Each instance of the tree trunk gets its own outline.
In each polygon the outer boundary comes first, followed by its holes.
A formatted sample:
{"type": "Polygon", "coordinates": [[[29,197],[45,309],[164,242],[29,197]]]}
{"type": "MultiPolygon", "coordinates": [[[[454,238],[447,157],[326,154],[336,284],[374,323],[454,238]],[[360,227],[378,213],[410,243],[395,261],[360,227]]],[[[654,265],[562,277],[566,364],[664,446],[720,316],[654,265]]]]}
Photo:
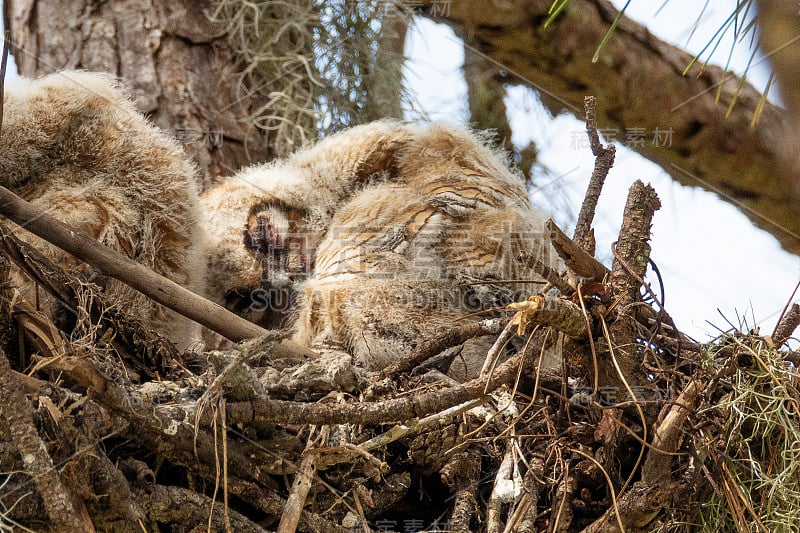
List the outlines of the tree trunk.
{"type": "Polygon", "coordinates": [[[206,186],[211,178],[232,173],[245,164],[266,160],[269,154],[264,140],[249,123],[249,99],[242,97],[238,76],[234,69],[235,52],[228,42],[224,24],[210,21],[206,14],[213,8],[211,0],[128,0],[109,2],[95,2],[88,0],[8,0],[13,45],[12,50],[20,75],[36,77],[64,69],[83,69],[108,72],[120,78],[130,89],[138,109],[151,117],[157,125],[174,133],[198,167],[201,186],[206,186]]]}
{"type": "Polygon", "coordinates": [[[396,119],[403,119],[404,92],[402,86],[402,70],[404,63],[404,50],[408,29],[408,18],[392,2],[387,2],[382,8],[385,12],[381,27],[381,31],[377,41],[378,48],[374,63],[369,65],[367,71],[373,74],[365,78],[366,92],[369,97],[364,114],[368,120],[375,120],[391,118],[396,119]]]}
{"type": "Polygon", "coordinates": [[[595,64],[591,58],[618,12],[607,0],[573,0],[554,22],[544,28],[552,0],[513,0],[491,3],[491,10],[483,0],[461,0],[457,2],[429,2],[431,18],[448,23],[469,44],[503,66],[508,72],[507,83],[526,84],[539,91],[543,101],[556,113],[565,109],[582,119],[584,95],[597,95],[598,123],[616,133],[616,139],[656,163],[680,183],[710,190],[740,208],[755,224],[775,235],[789,252],[800,253],[800,195],[797,177],[776,172],[790,128],[783,109],[767,103],[756,128],[750,126],[761,96],[755,88],[714,66],[693,66],[686,76],[681,75],[693,56],[652,36],[645,27],[624,16],[595,64]]]}
{"type": "Polygon", "coordinates": [[[463,69],[468,91],[469,122],[472,127],[481,130],[495,130],[498,141],[513,158],[529,182],[531,178],[531,168],[536,163],[537,151],[535,143],[530,143],[527,147],[517,148],[512,141],[512,131],[507,114],[507,110],[504,99],[505,95],[504,81],[500,72],[502,68],[494,63],[484,54],[478,52],[468,45],[464,45],[464,62],[463,69]]]}

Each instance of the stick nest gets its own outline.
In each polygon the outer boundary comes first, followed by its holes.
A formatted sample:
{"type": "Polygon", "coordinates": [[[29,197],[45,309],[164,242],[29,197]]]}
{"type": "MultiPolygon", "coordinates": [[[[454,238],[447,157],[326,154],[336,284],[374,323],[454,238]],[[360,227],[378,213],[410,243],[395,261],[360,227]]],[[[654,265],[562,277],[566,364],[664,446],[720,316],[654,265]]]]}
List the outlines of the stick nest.
{"type": "MultiPolygon", "coordinates": [[[[631,188],[611,268],[593,259],[592,208],[582,210],[577,242],[550,224],[550,237],[566,265],[562,272],[541,271],[555,289],[510,306],[503,316],[460,326],[426,341],[391,366],[371,373],[353,365],[349,354],[331,350],[301,361],[283,349],[279,333],[248,341],[228,351],[184,354],[107,303],[99,286],[62,269],[0,227],[0,389],[0,529],[28,531],[300,531],[323,532],[373,531],[600,532],[623,531],[795,531],[800,512],[798,355],[784,347],[800,321],[800,306],[789,307],[771,336],[754,331],[729,333],[702,345],[680,333],[647,282],[649,227],[660,202],[652,188],[637,181],[631,188]],[[458,346],[474,336],[496,336],[482,374],[463,384],[445,375],[458,346]],[[49,313],[19,295],[12,282],[12,271],[29,276],[52,301],[49,313]],[[556,353],[559,365],[545,364],[556,353]]],[[[586,201],[594,204],[614,155],[598,143],[593,147],[599,162],[586,201]]]]}

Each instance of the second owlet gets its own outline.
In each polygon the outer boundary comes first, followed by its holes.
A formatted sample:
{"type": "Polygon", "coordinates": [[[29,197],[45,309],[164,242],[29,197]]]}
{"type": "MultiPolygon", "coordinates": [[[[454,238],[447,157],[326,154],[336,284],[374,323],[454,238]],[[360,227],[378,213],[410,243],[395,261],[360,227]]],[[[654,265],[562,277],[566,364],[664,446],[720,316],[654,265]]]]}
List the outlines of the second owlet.
{"type": "MultiPolygon", "coordinates": [[[[35,79],[17,78],[5,88],[2,131],[0,138],[0,183],[62,221],[72,224],[100,242],[184,286],[200,293],[205,275],[194,168],[176,141],[147,121],[135,108],[122,86],[109,75],[82,71],[66,71],[35,79]]],[[[136,317],[183,348],[192,345],[199,337],[199,327],[118,281],[109,279],[106,289],[109,302],[136,317]]],[[[91,270],[67,253],[24,231],[17,234],[64,267],[91,270]]],[[[33,301],[35,294],[34,283],[17,279],[20,290],[33,301]]]]}
{"type": "MultiPolygon", "coordinates": [[[[552,267],[555,259],[543,230],[543,216],[531,207],[522,178],[510,169],[505,159],[472,133],[445,124],[423,125],[384,121],[351,128],[277,163],[248,168],[204,194],[201,200],[208,214],[205,221],[209,248],[209,291],[219,302],[234,288],[293,286],[299,297],[292,319],[293,340],[314,348],[343,350],[351,354],[357,362],[373,370],[384,367],[421,342],[462,323],[465,316],[539,291],[541,278],[522,257],[537,258],[552,267]]],[[[476,374],[492,340],[469,340],[451,368],[452,375],[463,377],[476,374]]],[[[480,320],[474,314],[466,320],[480,320]]]]}

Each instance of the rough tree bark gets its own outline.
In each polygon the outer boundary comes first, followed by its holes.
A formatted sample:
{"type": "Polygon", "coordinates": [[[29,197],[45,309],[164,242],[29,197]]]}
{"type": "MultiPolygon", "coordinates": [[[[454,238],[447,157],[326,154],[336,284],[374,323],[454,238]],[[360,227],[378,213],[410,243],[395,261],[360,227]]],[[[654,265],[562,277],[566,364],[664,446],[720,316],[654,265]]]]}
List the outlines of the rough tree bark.
{"type": "Polygon", "coordinates": [[[36,77],[64,69],[83,69],[108,72],[121,78],[130,88],[139,110],[152,118],[157,125],[174,133],[198,165],[201,185],[206,185],[211,177],[230,174],[245,164],[266,159],[269,154],[265,145],[248,123],[250,101],[242,98],[236,74],[233,70],[234,51],[228,43],[223,24],[210,22],[205,13],[214,8],[212,0],[126,0],[111,2],[94,2],[90,0],[8,0],[13,45],[11,50],[21,76],[36,77]]]}
{"type": "Polygon", "coordinates": [[[457,2],[429,2],[432,19],[447,22],[466,42],[506,68],[509,84],[528,84],[539,92],[544,102],[556,113],[566,109],[580,118],[585,94],[596,94],[599,126],[617,131],[617,139],[664,168],[677,182],[710,190],[741,208],[754,223],[776,236],[788,251],[800,253],[800,195],[797,177],[776,172],[782,157],[782,147],[791,132],[783,109],[767,103],[756,129],[749,126],[761,94],[746,82],[739,91],[730,116],[725,115],[738,90],[739,79],[714,66],[694,66],[686,76],[681,75],[693,56],[652,36],[645,27],[624,16],[596,64],[590,60],[618,11],[606,0],[574,0],[552,24],[544,28],[552,0],[511,0],[491,3],[490,9],[483,0],[461,0],[457,2]],[[625,143],[628,132],[644,134],[634,142],[625,143]]]}

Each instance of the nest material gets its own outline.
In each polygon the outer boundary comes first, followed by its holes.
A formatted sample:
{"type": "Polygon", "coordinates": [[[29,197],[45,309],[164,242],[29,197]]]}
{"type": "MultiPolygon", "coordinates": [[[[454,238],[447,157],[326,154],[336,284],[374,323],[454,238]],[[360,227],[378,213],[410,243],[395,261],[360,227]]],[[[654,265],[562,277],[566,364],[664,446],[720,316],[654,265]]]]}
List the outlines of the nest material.
{"type": "Polygon", "coordinates": [[[5,354],[0,359],[0,410],[4,415],[1,463],[8,476],[0,490],[1,524],[39,530],[92,527],[102,532],[137,527],[178,531],[262,530],[343,531],[382,527],[391,531],[448,529],[460,531],[790,531],[798,521],[798,391],[792,355],[754,334],[728,337],[702,347],[663,325],[664,317],[643,304],[614,309],[610,284],[583,284],[570,300],[546,297],[534,305],[516,306],[512,323],[496,320],[456,327],[452,333],[425,343],[398,364],[372,375],[352,366],[348,354],[334,353],[294,366],[279,366],[268,356],[278,339],[243,345],[240,351],[180,355],[157,347],[163,342],[104,304],[103,294],[94,285],[81,283],[8,236],[3,240],[8,257],[29,258],[28,269],[41,267],[35,278],[53,281],[45,286],[78,313],[75,340],[26,306],[7,285],[2,327],[5,354]],[[500,334],[504,340],[523,331],[528,338],[510,358],[486,366],[493,372],[461,385],[435,370],[413,376],[413,368],[471,335],[500,334]],[[561,373],[540,368],[539,357],[561,330],[569,335],[560,341],[566,363],[561,373]],[[573,325],[576,309],[590,325],[583,336],[573,325]],[[640,366],[612,379],[633,357],[640,366]]]}

